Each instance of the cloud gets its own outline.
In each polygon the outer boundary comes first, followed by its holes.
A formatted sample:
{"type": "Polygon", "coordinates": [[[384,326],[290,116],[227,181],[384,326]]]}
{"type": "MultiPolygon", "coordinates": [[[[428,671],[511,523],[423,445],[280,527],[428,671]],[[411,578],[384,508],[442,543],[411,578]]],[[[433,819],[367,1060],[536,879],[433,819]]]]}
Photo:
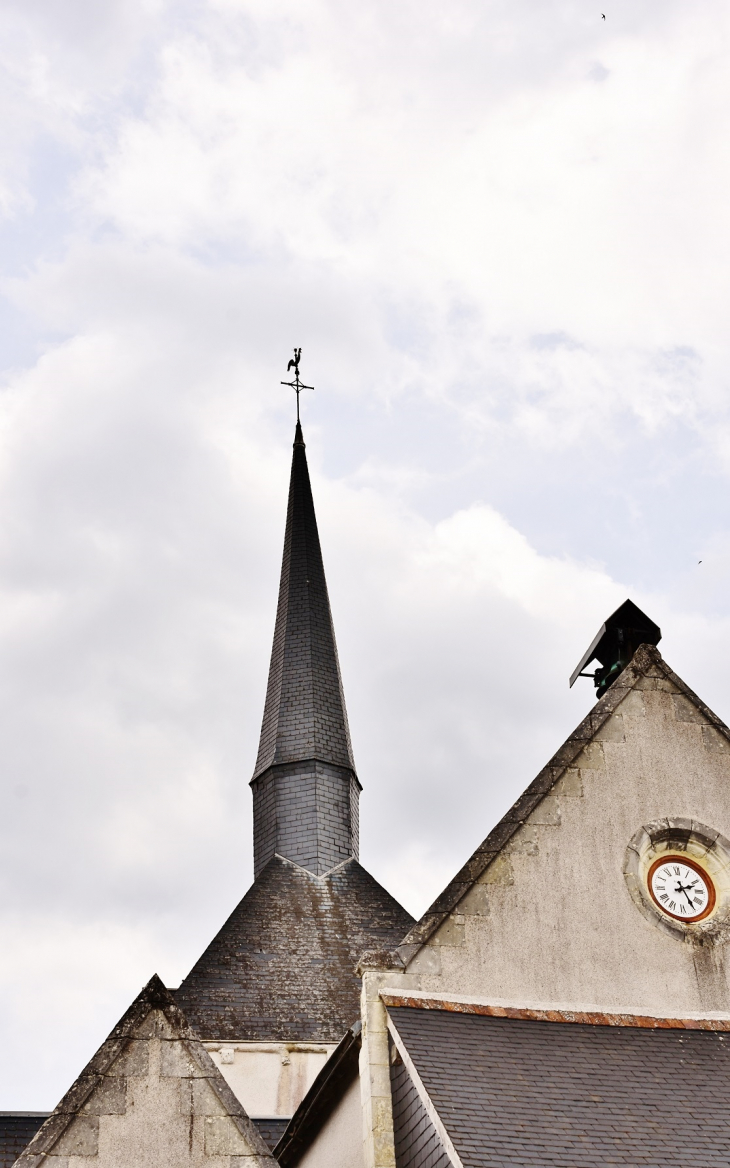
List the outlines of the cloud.
{"type": "Polygon", "coordinates": [[[4,368],[0,406],[0,749],[8,813],[0,824],[6,1109],[51,1106],[154,968],[172,985],[184,974],[245,890],[251,875],[249,790],[273,629],[294,405],[281,380],[290,347],[301,344],[313,392],[302,407],[363,798],[363,860],[414,911],[421,911],[590,706],[590,683],[567,690],[567,677],[604,617],[629,594],[663,626],[668,660],[722,713],[730,697],[722,663],[729,643],[727,525],[726,184],[727,16],[670,0],[616,8],[605,26],[577,2],[335,5],[332,1],[6,4],[0,210],[5,217],[4,368]]]}

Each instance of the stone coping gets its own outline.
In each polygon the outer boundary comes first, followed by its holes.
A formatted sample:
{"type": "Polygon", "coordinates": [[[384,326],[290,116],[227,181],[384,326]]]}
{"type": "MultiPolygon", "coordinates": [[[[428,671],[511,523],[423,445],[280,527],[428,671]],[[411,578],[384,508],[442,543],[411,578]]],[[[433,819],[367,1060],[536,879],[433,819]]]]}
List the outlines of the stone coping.
{"type": "Polygon", "coordinates": [[[383,989],[379,996],[386,1007],[395,1008],[402,1007],[527,1020],[652,1029],[680,1029],[714,1031],[730,1031],[730,1015],[698,1015],[681,1018],[674,1018],[626,1012],[612,1012],[563,1008],[558,1009],[552,1008],[526,1007],[470,1001],[460,997],[431,996],[419,993],[395,994],[383,989]]]}

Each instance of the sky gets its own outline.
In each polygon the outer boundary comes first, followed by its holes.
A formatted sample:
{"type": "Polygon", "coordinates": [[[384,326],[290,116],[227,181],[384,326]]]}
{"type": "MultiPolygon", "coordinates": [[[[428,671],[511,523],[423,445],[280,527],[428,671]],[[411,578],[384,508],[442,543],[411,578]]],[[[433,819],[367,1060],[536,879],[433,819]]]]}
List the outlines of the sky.
{"type": "Polygon", "coordinates": [[[4,0],[0,15],[0,749],[4,815],[0,827],[0,1110],[50,1110],[152,973],[177,986],[248,887],[252,874],[250,780],[256,753],[275,612],[295,414],[293,393],[281,385],[293,347],[302,346],[302,415],[358,771],[363,863],[418,916],[593,704],[591,681],[567,679],[602,622],[628,595],[662,627],[665,659],[726,720],[730,715],[730,411],[727,306],[730,301],[730,9],[706,0],[358,0],[4,0]]]}

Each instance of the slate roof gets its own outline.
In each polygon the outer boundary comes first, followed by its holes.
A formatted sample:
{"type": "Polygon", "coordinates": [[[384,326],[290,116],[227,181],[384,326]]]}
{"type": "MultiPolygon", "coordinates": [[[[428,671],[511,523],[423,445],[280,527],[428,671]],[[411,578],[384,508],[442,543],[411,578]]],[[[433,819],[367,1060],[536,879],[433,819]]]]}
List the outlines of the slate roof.
{"type": "Polygon", "coordinates": [[[254,779],[272,765],[314,759],[353,770],[354,765],[335,638],[301,426],[297,422],[293,454],[278,607],[259,750],[254,773],[254,779]]]}
{"type": "MultiPolygon", "coordinates": [[[[640,646],[629,664],[565,742],[480,845],[465,864],[397,946],[397,952],[389,957],[406,967],[536,808],[618,707],[631,690],[639,684],[644,688],[659,687],[667,683],[686,697],[718,732],[730,741],[730,729],[668,666],[655,646],[645,644],[640,646]]],[[[374,955],[370,965],[387,967],[387,962],[374,955]]]]}
{"type": "Polygon", "coordinates": [[[390,1074],[393,1114],[395,1162],[397,1168],[453,1168],[453,1163],[407,1069],[401,1058],[394,1058],[391,1050],[390,1074]]]}
{"type": "Polygon", "coordinates": [[[0,1112],[0,1168],[10,1168],[36,1133],[48,1116],[49,1112],[0,1112]]]}
{"type": "Polygon", "coordinates": [[[394,947],[414,920],[358,862],[351,859],[325,877],[318,877],[277,856],[261,873],[174,995],[201,1037],[206,1040],[338,1042],[359,1014],[360,983],[354,971],[359,955],[366,949],[394,947]]]}
{"type": "Polygon", "coordinates": [[[289,1118],[273,1117],[252,1117],[252,1122],[259,1132],[265,1141],[269,1149],[273,1150],[283,1135],[289,1123],[289,1118]]]}
{"type": "Polygon", "coordinates": [[[647,1028],[513,1019],[399,1007],[388,1010],[396,1031],[464,1168],[604,1168],[607,1164],[649,1168],[726,1167],[730,1161],[730,1033],[695,1029],[647,1028]]]}

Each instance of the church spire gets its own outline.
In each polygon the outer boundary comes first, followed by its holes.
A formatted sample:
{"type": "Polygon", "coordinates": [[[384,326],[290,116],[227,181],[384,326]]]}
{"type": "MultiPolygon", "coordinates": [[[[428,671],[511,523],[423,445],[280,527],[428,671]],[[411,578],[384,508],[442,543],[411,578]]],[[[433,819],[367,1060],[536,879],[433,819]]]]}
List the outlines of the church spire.
{"type": "Polygon", "coordinates": [[[357,806],[360,787],[355,771],[338,659],[301,426],[297,420],[294,445],[277,616],[259,750],[252,783],[254,795],[254,863],[256,875],[276,853],[319,875],[358,853],[357,806]]]}

